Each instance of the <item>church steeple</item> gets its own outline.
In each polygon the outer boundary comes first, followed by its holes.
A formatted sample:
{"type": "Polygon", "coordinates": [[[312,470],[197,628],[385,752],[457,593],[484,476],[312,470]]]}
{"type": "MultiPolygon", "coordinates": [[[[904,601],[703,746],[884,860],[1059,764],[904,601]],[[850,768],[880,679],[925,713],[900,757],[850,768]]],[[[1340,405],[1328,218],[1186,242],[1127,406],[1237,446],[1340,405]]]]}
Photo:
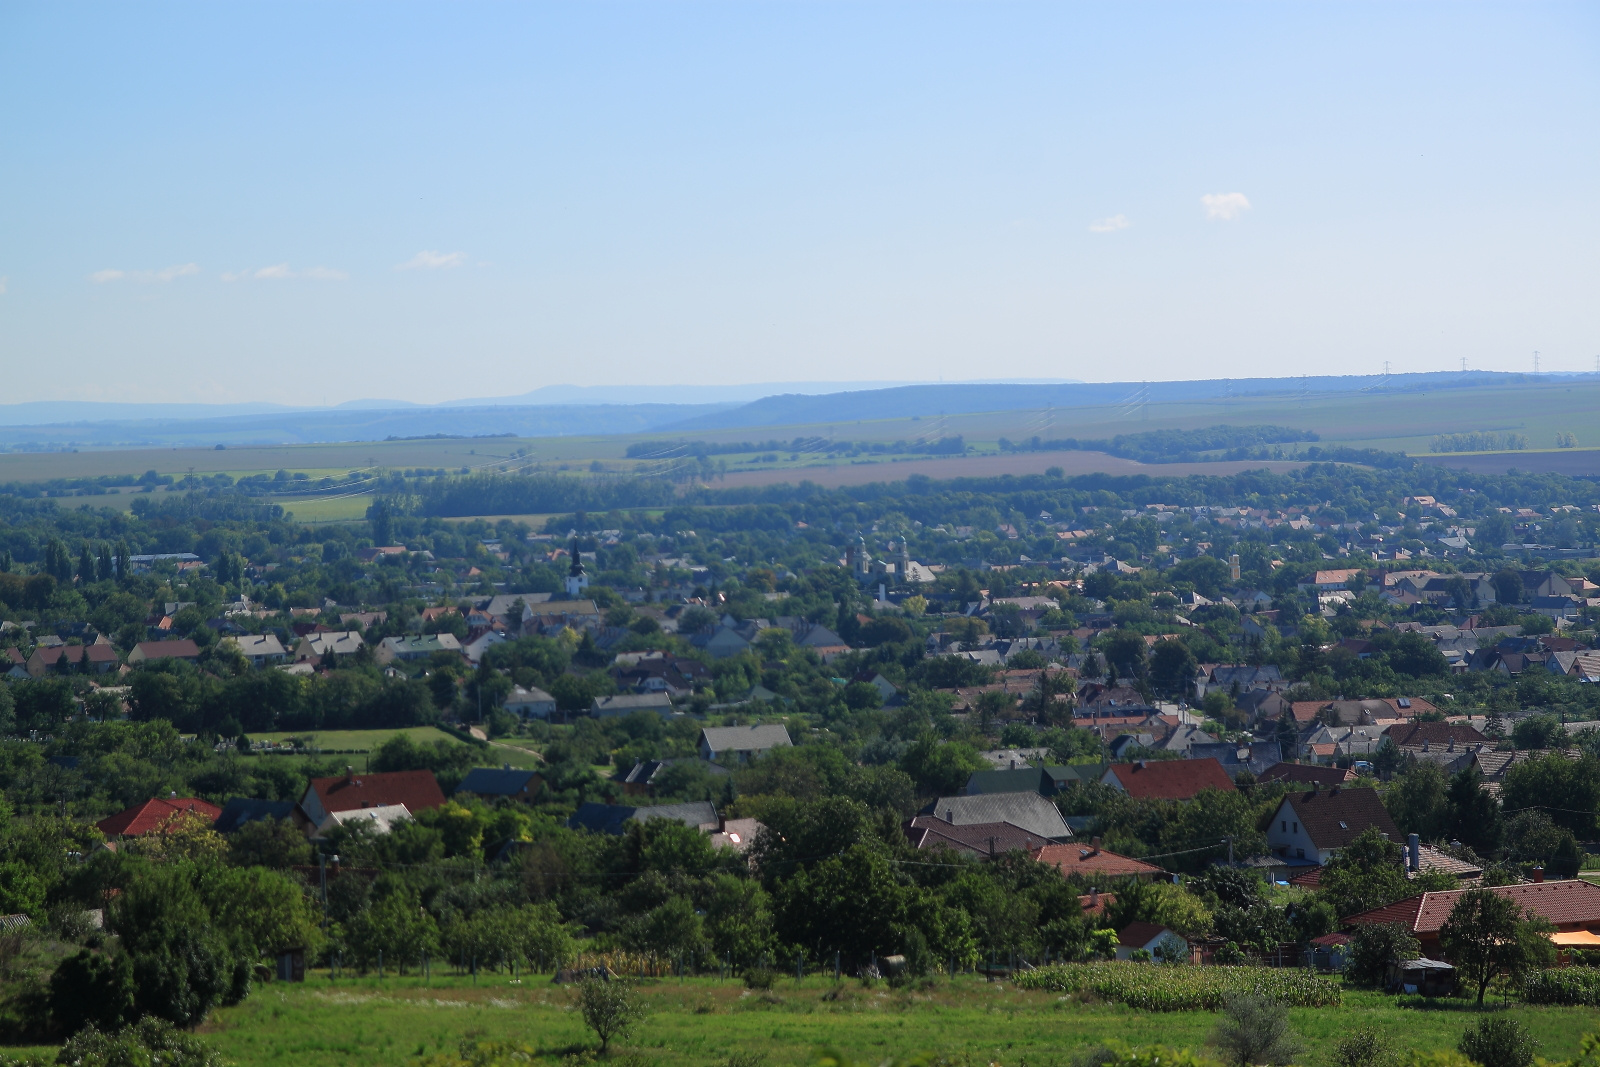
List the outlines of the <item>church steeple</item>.
{"type": "Polygon", "coordinates": [[[574,537],[572,541],[570,553],[571,562],[566,583],[568,598],[575,599],[579,598],[588,585],[588,577],[582,562],[578,539],[574,537]]]}

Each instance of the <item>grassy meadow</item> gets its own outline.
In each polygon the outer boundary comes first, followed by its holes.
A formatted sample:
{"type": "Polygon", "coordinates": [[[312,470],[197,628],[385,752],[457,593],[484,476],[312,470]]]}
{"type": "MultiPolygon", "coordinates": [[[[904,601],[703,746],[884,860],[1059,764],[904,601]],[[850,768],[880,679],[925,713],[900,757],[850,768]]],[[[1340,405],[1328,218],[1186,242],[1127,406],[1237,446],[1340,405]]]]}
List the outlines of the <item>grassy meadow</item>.
{"type": "MultiPolygon", "coordinates": [[[[632,1036],[613,1048],[665,1067],[718,1065],[734,1053],[763,1054],[772,1067],[813,1062],[815,1049],[829,1045],[867,1063],[925,1051],[1001,1065],[1067,1065],[1080,1046],[1113,1038],[1134,1043],[1201,1047],[1218,1019],[1214,1012],[1148,1013],[961,976],[919,993],[864,988],[855,980],[836,984],[829,978],[781,979],[769,993],[745,991],[735,980],[669,978],[646,983],[641,990],[652,1014],[632,1036]]],[[[303,983],[261,985],[242,1005],[216,1011],[200,1030],[227,1060],[242,1067],[282,1063],[302,1067],[341,1067],[348,1063],[403,1065],[424,1054],[453,1050],[462,1039],[517,1042],[537,1050],[536,1060],[554,1064],[594,1041],[571,1006],[571,992],[540,975],[513,982],[509,975],[444,976],[439,968],[427,984],[418,976],[332,980],[322,971],[303,983]]],[[[1451,1049],[1476,1014],[1466,1001],[1405,1004],[1377,993],[1349,992],[1339,1007],[1293,1010],[1292,1024],[1306,1046],[1299,1063],[1315,1067],[1331,1066],[1333,1042],[1361,1025],[1377,1028],[1403,1049],[1451,1049]]],[[[1584,1032],[1600,1029],[1600,1019],[1592,1009],[1512,1006],[1507,1010],[1530,1028],[1548,1059],[1573,1058],[1584,1032]]]]}
{"type": "MultiPolygon", "coordinates": [[[[249,735],[253,741],[271,741],[280,743],[291,737],[302,739],[311,738],[313,743],[324,755],[337,753],[351,754],[357,758],[353,764],[366,771],[365,759],[390,738],[398,734],[408,735],[416,744],[432,744],[441,740],[453,745],[466,744],[458,738],[436,727],[427,726],[394,729],[317,731],[312,733],[298,732],[272,732],[249,735]]],[[[481,751],[477,766],[510,766],[522,769],[537,769],[543,760],[526,739],[509,738],[504,742],[497,740],[489,743],[489,748],[481,751]]],[[[272,754],[258,754],[248,758],[265,759],[317,759],[322,757],[272,754]]]]}

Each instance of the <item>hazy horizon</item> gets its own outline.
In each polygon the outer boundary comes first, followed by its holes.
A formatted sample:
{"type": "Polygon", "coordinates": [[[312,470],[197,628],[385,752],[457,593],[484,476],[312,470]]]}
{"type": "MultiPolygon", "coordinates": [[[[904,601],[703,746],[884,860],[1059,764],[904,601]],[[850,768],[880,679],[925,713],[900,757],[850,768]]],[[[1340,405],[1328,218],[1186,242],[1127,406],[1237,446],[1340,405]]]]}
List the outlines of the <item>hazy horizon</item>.
{"type": "Polygon", "coordinates": [[[1092,382],[1457,370],[1533,371],[1595,371],[1599,364],[1600,11],[1584,4],[973,6],[864,3],[848,5],[273,5],[8,6],[0,10],[0,138],[0,331],[9,403],[41,401],[330,405],[373,397],[412,402],[522,395],[544,387],[1065,379],[1092,382]]]}

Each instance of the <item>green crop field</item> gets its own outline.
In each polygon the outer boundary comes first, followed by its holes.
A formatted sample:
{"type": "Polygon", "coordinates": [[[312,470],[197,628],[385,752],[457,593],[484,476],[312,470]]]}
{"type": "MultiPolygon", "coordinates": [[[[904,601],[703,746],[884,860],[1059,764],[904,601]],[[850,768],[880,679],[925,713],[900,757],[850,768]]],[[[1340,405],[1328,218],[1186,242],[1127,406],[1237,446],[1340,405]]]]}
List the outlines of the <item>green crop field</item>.
{"type": "MultiPolygon", "coordinates": [[[[735,1053],[762,1055],[773,1067],[814,1062],[816,1050],[827,1045],[868,1064],[921,1052],[938,1052],[958,1062],[999,1063],[1007,1067],[1067,1065],[1083,1045],[1109,1040],[1200,1048],[1218,1019],[1210,1012],[1148,1013],[962,977],[913,994],[823,978],[781,979],[769,993],[745,991],[736,981],[661,979],[641,988],[651,1014],[632,1037],[612,1047],[614,1054],[633,1053],[660,1067],[720,1065],[735,1053]]],[[[326,971],[315,973],[303,984],[268,984],[237,1007],[217,1010],[200,1032],[238,1067],[274,1064],[339,1067],[346,1064],[403,1065],[425,1054],[454,1050],[462,1039],[517,1042],[535,1050],[535,1061],[555,1064],[595,1042],[571,1007],[571,992],[542,977],[481,973],[477,982],[436,968],[429,984],[416,976],[330,980],[326,971]]],[[[1477,1015],[1466,1002],[1410,1007],[1380,994],[1352,992],[1340,1007],[1292,1010],[1292,1025],[1306,1047],[1297,1062],[1312,1067],[1331,1065],[1334,1041],[1360,1026],[1376,1027],[1401,1049],[1449,1050],[1477,1015]]],[[[1508,1012],[1529,1027],[1548,1059],[1575,1057],[1583,1032],[1600,1029],[1593,1009],[1512,1006],[1508,1012]]]]}
{"type": "MultiPolygon", "coordinates": [[[[432,726],[395,729],[318,731],[307,733],[274,732],[249,735],[252,741],[271,741],[280,743],[291,737],[311,740],[311,744],[324,753],[371,754],[390,738],[398,734],[408,735],[417,744],[431,744],[442,740],[456,745],[466,743],[446,732],[432,726]]],[[[490,741],[488,749],[482,750],[481,766],[509,765],[523,769],[535,769],[543,762],[529,741],[513,738],[506,742],[490,741]]],[[[260,758],[287,758],[291,757],[265,756],[260,758]]]]}

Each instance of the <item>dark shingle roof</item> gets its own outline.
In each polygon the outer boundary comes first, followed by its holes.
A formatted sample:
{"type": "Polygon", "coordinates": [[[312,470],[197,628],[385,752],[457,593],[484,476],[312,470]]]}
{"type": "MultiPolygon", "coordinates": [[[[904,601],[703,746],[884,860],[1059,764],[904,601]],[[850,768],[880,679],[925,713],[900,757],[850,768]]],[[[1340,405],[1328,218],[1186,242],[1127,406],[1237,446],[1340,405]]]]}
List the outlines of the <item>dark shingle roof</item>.
{"type": "Polygon", "coordinates": [[[933,816],[919,816],[912,819],[905,830],[914,848],[923,849],[942,846],[960,852],[983,856],[1016,850],[1031,851],[1039,849],[1048,843],[1048,839],[1008,822],[980,823],[953,825],[933,816]]]}
{"type": "Polygon", "coordinates": [[[1285,802],[1291,806],[1310,839],[1318,849],[1344,848],[1369,826],[1375,826],[1392,840],[1399,841],[1401,834],[1373,788],[1336,788],[1285,795],[1285,802]]]}
{"type": "Polygon", "coordinates": [[[1013,769],[980,771],[972,773],[966,786],[966,793],[970,796],[993,794],[1034,792],[1043,795],[1051,795],[1056,791],[1053,778],[1041,768],[1024,767],[1013,769]]]}
{"type": "Polygon", "coordinates": [[[536,771],[506,768],[474,768],[468,772],[454,792],[484,796],[507,796],[530,795],[536,791],[535,779],[539,778],[536,771]]]}
{"type": "MultiPolygon", "coordinates": [[[[1572,879],[1510,886],[1491,887],[1489,891],[1509,898],[1522,907],[1532,911],[1558,926],[1592,925],[1600,922],[1600,887],[1580,879],[1572,879]]],[[[1437,933],[1462,894],[1470,889],[1426,893],[1349,917],[1344,924],[1402,923],[1414,933],[1437,933]]]]}
{"type": "Polygon", "coordinates": [[[265,819],[281,819],[289,817],[296,805],[290,801],[278,801],[248,798],[235,798],[228,801],[216,819],[213,829],[222,834],[233,833],[249,822],[265,819]]]}

